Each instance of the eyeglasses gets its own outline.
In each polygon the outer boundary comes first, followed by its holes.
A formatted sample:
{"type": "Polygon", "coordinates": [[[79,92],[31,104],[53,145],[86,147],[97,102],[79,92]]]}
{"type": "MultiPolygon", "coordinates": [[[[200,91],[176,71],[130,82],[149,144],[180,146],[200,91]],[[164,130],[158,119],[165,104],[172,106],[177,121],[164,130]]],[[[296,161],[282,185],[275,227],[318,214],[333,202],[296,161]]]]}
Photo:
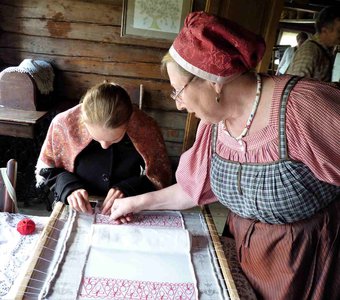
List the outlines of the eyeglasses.
{"type": "Polygon", "coordinates": [[[173,100],[178,102],[181,103],[182,103],[182,100],[180,96],[184,89],[192,82],[195,77],[195,76],[191,78],[181,89],[177,91],[176,89],[173,89],[170,95],[170,96],[173,100]]]}

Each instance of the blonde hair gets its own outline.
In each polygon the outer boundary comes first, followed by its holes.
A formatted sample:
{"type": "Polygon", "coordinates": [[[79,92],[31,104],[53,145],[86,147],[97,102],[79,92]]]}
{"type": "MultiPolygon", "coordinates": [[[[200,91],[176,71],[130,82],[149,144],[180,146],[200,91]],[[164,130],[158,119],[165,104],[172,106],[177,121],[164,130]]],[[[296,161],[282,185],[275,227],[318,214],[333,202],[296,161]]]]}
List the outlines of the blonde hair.
{"type": "Polygon", "coordinates": [[[163,57],[161,63],[161,69],[162,73],[166,73],[166,68],[167,64],[171,62],[174,63],[179,71],[179,72],[188,77],[192,77],[193,75],[193,74],[187,71],[178,64],[172,57],[168,51],[163,57]]]}
{"type": "Polygon", "coordinates": [[[89,89],[85,94],[80,102],[82,105],[82,115],[84,122],[100,125],[106,128],[116,128],[128,122],[131,116],[133,109],[129,94],[121,87],[113,83],[104,82],[89,89]]]}

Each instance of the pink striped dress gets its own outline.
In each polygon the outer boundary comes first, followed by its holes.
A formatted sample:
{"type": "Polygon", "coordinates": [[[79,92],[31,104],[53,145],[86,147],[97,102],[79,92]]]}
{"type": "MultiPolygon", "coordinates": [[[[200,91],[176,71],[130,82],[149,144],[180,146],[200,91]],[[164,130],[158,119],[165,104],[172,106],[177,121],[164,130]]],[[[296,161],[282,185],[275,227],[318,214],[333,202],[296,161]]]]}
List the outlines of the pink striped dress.
{"type": "MultiPolygon", "coordinates": [[[[340,269],[339,249],[340,245],[339,228],[340,207],[339,200],[340,168],[339,134],[340,130],[340,91],[324,83],[311,80],[300,80],[293,89],[288,98],[285,117],[287,149],[290,160],[306,167],[313,176],[323,184],[334,186],[334,195],[327,195],[332,197],[331,204],[316,209],[313,215],[285,223],[285,217],[271,225],[266,219],[246,217],[242,214],[242,209],[230,215],[228,219],[229,231],[235,238],[238,255],[242,268],[261,299],[336,299],[340,297],[339,279],[335,275],[340,269]]],[[[290,76],[274,77],[275,85],[269,125],[260,131],[245,137],[241,145],[223,132],[222,126],[218,126],[215,150],[212,152],[211,143],[212,125],[202,123],[199,127],[196,141],[193,147],[183,154],[176,175],[178,183],[198,204],[205,204],[218,200],[212,191],[210,179],[211,161],[215,152],[223,160],[235,163],[269,165],[280,160],[278,131],[281,94],[290,76]]],[[[225,190],[233,190],[232,186],[225,185],[225,190]]],[[[221,177],[228,177],[225,171],[221,177]]],[[[278,193],[278,201],[283,196],[278,193]]],[[[274,196],[272,205],[276,205],[274,196]]],[[[214,180],[213,186],[217,186],[214,180]]]]}

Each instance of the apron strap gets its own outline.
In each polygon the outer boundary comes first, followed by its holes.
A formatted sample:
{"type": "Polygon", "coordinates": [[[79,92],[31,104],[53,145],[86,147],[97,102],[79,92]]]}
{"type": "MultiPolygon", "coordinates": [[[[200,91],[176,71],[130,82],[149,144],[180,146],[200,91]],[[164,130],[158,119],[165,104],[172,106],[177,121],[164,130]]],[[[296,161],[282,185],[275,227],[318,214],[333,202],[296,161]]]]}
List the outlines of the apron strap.
{"type": "Polygon", "coordinates": [[[213,155],[216,151],[216,149],[217,137],[218,125],[216,124],[215,123],[212,127],[211,141],[212,153],[213,155]]]}
{"type": "Polygon", "coordinates": [[[293,76],[287,82],[282,94],[281,98],[281,102],[279,114],[279,156],[281,160],[285,160],[288,159],[287,141],[286,136],[286,107],[290,93],[296,84],[296,83],[302,78],[297,76],[293,76]]]}

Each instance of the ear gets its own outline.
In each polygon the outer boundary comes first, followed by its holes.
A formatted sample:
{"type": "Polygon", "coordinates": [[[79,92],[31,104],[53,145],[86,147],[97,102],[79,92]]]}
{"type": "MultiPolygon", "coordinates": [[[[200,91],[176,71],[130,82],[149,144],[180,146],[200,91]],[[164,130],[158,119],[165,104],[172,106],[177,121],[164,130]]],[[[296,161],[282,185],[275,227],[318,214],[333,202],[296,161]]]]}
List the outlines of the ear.
{"type": "Polygon", "coordinates": [[[328,34],[328,33],[333,31],[334,25],[335,24],[332,23],[328,24],[324,26],[321,28],[321,32],[319,33],[327,34],[328,34]]]}

